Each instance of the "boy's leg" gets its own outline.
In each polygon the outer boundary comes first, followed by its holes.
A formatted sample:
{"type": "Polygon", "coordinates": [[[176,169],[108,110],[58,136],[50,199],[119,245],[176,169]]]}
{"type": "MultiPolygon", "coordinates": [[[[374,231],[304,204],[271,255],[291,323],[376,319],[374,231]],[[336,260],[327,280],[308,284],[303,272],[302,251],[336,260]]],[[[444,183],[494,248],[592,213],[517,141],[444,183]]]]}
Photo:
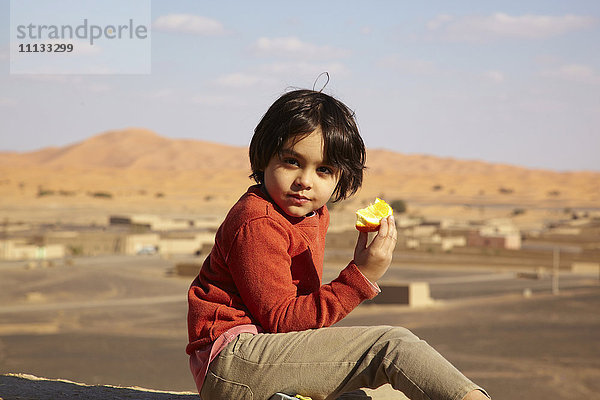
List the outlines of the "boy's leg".
{"type": "Polygon", "coordinates": [[[412,399],[459,400],[477,387],[425,342],[420,340],[406,329],[397,327],[335,327],[281,334],[243,334],[227,346],[211,365],[201,393],[202,400],[230,398],[241,399],[265,400],[277,392],[293,394],[297,393],[317,399],[335,399],[343,393],[362,388],[375,388],[388,383],[412,399]]]}

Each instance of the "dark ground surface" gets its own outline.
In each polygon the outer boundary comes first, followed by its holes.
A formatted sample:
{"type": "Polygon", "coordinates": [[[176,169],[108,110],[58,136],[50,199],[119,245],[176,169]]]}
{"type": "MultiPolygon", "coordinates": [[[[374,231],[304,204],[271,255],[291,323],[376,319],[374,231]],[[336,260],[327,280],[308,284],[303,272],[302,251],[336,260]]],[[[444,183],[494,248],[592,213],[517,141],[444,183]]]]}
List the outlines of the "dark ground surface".
{"type": "Polygon", "coordinates": [[[471,379],[486,388],[494,399],[587,399],[598,398],[600,390],[600,291],[597,287],[563,292],[558,296],[543,294],[527,299],[517,296],[489,299],[473,299],[426,310],[413,311],[393,310],[389,307],[379,306],[369,314],[362,310],[348,317],[342,324],[371,324],[382,323],[405,326],[427,341],[471,379]]]}
{"type": "MultiPolygon", "coordinates": [[[[79,382],[182,391],[195,389],[188,367],[184,349],[187,341],[185,293],[191,279],[166,276],[174,262],[152,257],[96,257],[76,259],[74,265],[40,269],[25,269],[22,263],[0,263],[0,373],[26,373],[49,378],[61,378],[79,382]]],[[[538,280],[517,279],[513,272],[479,269],[393,267],[385,277],[391,279],[430,281],[432,296],[438,301],[430,307],[412,308],[402,306],[362,305],[338,325],[366,325],[381,324],[405,326],[432,345],[469,377],[486,388],[495,399],[597,399],[600,391],[600,290],[597,277],[562,274],[560,295],[552,295],[549,276],[538,280]],[[524,289],[531,289],[532,297],[522,296],[524,289]]]]}

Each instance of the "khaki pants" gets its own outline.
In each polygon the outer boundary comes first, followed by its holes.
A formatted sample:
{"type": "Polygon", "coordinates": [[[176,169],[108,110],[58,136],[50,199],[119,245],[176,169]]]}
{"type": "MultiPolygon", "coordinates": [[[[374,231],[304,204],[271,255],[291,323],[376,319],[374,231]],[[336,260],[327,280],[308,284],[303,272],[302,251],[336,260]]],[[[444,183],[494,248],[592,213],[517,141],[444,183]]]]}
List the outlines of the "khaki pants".
{"type": "Polygon", "coordinates": [[[369,327],[333,327],[297,332],[274,334],[241,334],[225,348],[211,364],[200,394],[203,400],[266,400],[278,392],[311,396],[313,400],[336,399],[344,393],[351,392],[361,388],[375,388],[388,383],[412,400],[429,399],[460,400],[470,391],[478,388],[429,345],[404,328],[384,326],[369,327]]]}

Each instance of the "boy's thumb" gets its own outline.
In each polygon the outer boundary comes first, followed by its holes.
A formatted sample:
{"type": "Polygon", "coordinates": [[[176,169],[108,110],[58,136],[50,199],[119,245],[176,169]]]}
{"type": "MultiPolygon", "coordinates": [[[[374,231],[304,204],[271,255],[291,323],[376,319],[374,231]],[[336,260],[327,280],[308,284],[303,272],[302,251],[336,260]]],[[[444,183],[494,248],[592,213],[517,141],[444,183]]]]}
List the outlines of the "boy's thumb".
{"type": "Polygon", "coordinates": [[[357,251],[360,250],[365,249],[367,244],[368,238],[368,233],[366,232],[362,232],[362,230],[359,234],[357,241],[355,250],[357,251]]]}

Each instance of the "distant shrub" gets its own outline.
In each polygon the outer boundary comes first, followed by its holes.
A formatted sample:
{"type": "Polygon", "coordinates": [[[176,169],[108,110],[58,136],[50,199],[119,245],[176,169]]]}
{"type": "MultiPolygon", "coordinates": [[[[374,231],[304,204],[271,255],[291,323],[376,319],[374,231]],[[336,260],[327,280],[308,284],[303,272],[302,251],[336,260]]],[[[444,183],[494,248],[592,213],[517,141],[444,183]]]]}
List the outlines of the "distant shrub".
{"type": "Polygon", "coordinates": [[[394,211],[395,212],[399,214],[405,213],[407,209],[407,206],[405,201],[400,199],[396,199],[391,202],[390,205],[394,211]]]}
{"type": "Polygon", "coordinates": [[[75,191],[60,190],[59,193],[59,195],[64,196],[73,196],[75,195],[75,191]]]}
{"type": "Polygon", "coordinates": [[[55,191],[53,190],[38,188],[38,190],[37,197],[41,197],[53,195],[55,194],[55,191]]]}
{"type": "Polygon", "coordinates": [[[514,193],[514,190],[510,188],[501,187],[498,189],[499,193],[504,194],[510,194],[514,193]]]}
{"type": "Polygon", "coordinates": [[[515,208],[514,210],[513,208],[512,215],[515,216],[522,215],[526,213],[526,210],[522,208],[515,208]]]}
{"type": "Polygon", "coordinates": [[[83,253],[83,247],[80,245],[69,245],[68,248],[68,252],[69,250],[70,254],[75,256],[82,255],[83,253]]]}
{"type": "Polygon", "coordinates": [[[435,191],[439,191],[443,189],[443,186],[439,184],[435,184],[437,185],[432,186],[432,190],[435,191]]]}
{"type": "Polygon", "coordinates": [[[573,212],[571,215],[571,219],[574,220],[576,220],[580,218],[578,213],[577,212],[573,212]]]}
{"type": "Polygon", "coordinates": [[[552,190],[552,191],[547,192],[548,196],[555,197],[560,196],[560,191],[556,190],[552,190]]]}
{"type": "Polygon", "coordinates": [[[114,196],[111,194],[112,193],[99,191],[100,192],[95,192],[89,193],[89,195],[96,198],[101,198],[110,199],[114,196]]]}
{"type": "Polygon", "coordinates": [[[157,192],[155,195],[156,198],[164,198],[165,196],[165,194],[161,192],[157,192]]]}

